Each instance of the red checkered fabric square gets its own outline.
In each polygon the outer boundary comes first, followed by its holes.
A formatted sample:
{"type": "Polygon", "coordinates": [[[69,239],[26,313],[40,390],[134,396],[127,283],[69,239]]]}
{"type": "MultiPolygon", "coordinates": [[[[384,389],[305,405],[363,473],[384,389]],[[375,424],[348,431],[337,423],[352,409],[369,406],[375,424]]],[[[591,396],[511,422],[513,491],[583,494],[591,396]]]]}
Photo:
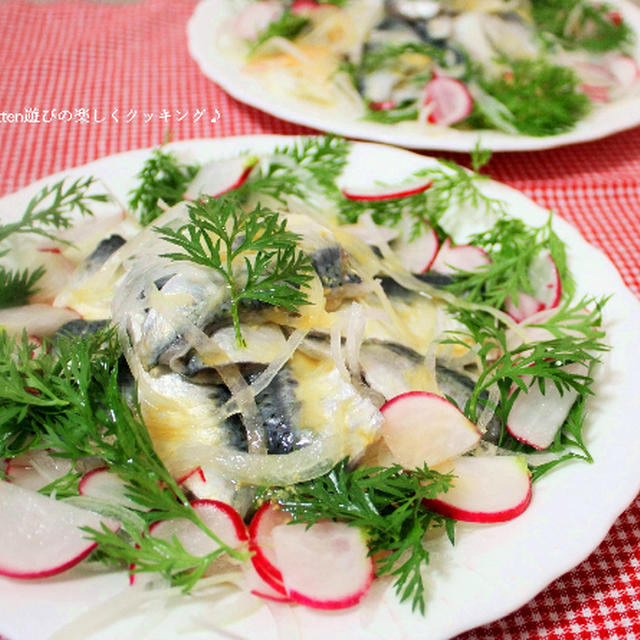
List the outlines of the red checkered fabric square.
{"type": "MultiPolygon", "coordinates": [[[[160,144],[168,133],[173,140],[264,133],[298,134],[314,132],[239,103],[203,75],[187,52],[186,23],[196,3],[190,0],[149,0],[133,4],[101,4],[77,1],[34,3],[23,0],[0,1],[0,195],[12,192],[45,175],[121,151],[160,144]],[[10,122],[5,114],[30,113],[31,122],[10,122]]],[[[602,249],[618,268],[625,282],[636,295],[640,294],[640,127],[602,140],[549,151],[496,154],[484,171],[520,190],[575,225],[589,242],[602,249]]],[[[587,560],[546,588],[538,597],[506,618],[458,636],[465,640],[552,638],[574,640],[640,637],[640,500],[636,500],[615,524],[606,538],[587,560]]],[[[445,154],[468,164],[468,155],[445,154]]]]}

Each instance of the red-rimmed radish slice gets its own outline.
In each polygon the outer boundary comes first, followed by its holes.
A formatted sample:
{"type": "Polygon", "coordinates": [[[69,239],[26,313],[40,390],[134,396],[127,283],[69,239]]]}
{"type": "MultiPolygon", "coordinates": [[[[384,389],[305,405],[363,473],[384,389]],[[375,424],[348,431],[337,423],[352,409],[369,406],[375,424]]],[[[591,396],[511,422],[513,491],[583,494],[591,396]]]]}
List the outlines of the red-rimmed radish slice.
{"type": "Polygon", "coordinates": [[[284,587],[280,590],[276,590],[260,576],[252,562],[242,564],[246,588],[253,594],[261,598],[277,602],[290,602],[290,600],[284,592],[284,587]]]}
{"type": "Polygon", "coordinates": [[[631,85],[640,78],[640,68],[636,60],[630,56],[616,55],[608,59],[606,64],[607,68],[611,74],[621,86],[626,87],[631,85]]]}
{"type": "Polygon", "coordinates": [[[206,483],[206,477],[204,472],[201,466],[197,466],[180,478],[176,480],[177,484],[182,485],[191,480],[202,483],[206,483]]]}
{"type": "MultiPolygon", "coordinates": [[[[519,391],[509,413],[506,428],[513,437],[539,450],[545,449],[551,445],[559,429],[565,421],[570,410],[578,396],[578,392],[574,388],[563,389],[561,393],[553,382],[546,380],[544,395],[537,382],[530,386],[532,378],[528,376],[523,376],[523,380],[528,388],[528,392],[519,391]]],[[[585,373],[585,366],[580,363],[573,363],[562,368],[573,374],[585,373]]]]}
{"type": "Polygon", "coordinates": [[[581,91],[593,102],[606,103],[611,100],[610,92],[610,88],[605,86],[593,85],[586,83],[582,83],[580,86],[581,91]]]}
{"type": "Polygon", "coordinates": [[[61,326],[70,321],[81,317],[78,313],[70,309],[50,306],[45,304],[32,304],[8,308],[0,310],[0,327],[6,330],[9,335],[21,335],[24,330],[29,334],[40,338],[52,336],[61,326]]]}
{"type": "Polygon", "coordinates": [[[272,531],[275,527],[289,522],[292,518],[286,511],[275,508],[268,502],[260,507],[253,517],[249,525],[249,548],[253,552],[252,563],[260,577],[274,590],[282,594],[286,593],[281,572],[277,567],[277,561],[272,538],[272,531]]]}
{"type": "MultiPolygon", "coordinates": [[[[248,539],[247,530],[238,512],[229,505],[221,501],[203,499],[192,501],[191,505],[201,520],[223,543],[232,548],[236,549],[244,545],[248,539]]],[[[175,535],[187,552],[195,556],[203,556],[213,552],[220,547],[217,542],[190,520],[186,518],[175,518],[156,522],[149,529],[150,535],[168,541],[172,540],[175,535]]]]}
{"type": "Polygon", "coordinates": [[[426,84],[423,97],[424,104],[431,107],[431,111],[428,117],[429,122],[444,126],[452,125],[464,119],[470,115],[473,109],[473,99],[466,86],[458,80],[443,76],[436,76],[426,84]]]}
{"type": "Polygon", "coordinates": [[[110,472],[107,467],[99,467],[88,472],[84,475],[79,484],[78,489],[81,495],[107,501],[129,508],[141,509],[140,505],[126,496],[126,486],[123,480],[114,473],[110,472]]]}
{"type": "Polygon", "coordinates": [[[396,106],[396,102],[393,100],[385,100],[381,101],[369,101],[369,108],[375,111],[384,111],[392,109],[396,106]]]}
{"type": "Polygon", "coordinates": [[[428,226],[422,226],[419,233],[416,237],[412,237],[413,224],[411,220],[407,219],[403,219],[400,236],[392,242],[391,247],[397,255],[403,267],[412,273],[421,273],[425,272],[430,268],[438,253],[440,245],[438,235],[432,227],[428,226]]]}
{"type": "Polygon", "coordinates": [[[417,182],[398,185],[377,185],[370,187],[344,187],[341,192],[345,198],[356,201],[380,201],[397,199],[417,194],[427,190],[433,182],[429,179],[425,178],[417,182]]]}
{"type": "Polygon", "coordinates": [[[608,102],[610,99],[610,90],[617,82],[616,78],[606,66],[589,62],[577,62],[574,66],[581,81],[580,90],[588,96],[592,101],[599,102],[608,102]]]}
{"type": "MultiPolygon", "coordinates": [[[[42,339],[38,337],[33,335],[29,335],[28,338],[29,343],[33,345],[33,348],[31,352],[31,359],[35,359],[42,353],[43,349],[42,347],[43,343],[42,339]]],[[[48,354],[49,349],[45,350],[48,354]]]]}
{"type": "Polygon", "coordinates": [[[275,553],[287,593],[291,600],[317,609],[339,609],[356,605],[367,592],[373,579],[373,561],[369,555],[364,533],[359,529],[340,522],[320,521],[309,528],[304,524],[285,524],[274,527],[272,533],[275,553]]]}
{"type": "Polygon", "coordinates": [[[8,461],[6,471],[9,481],[26,489],[37,491],[66,474],[71,468],[71,463],[68,459],[52,456],[46,450],[34,450],[8,461]]]}
{"type": "Polygon", "coordinates": [[[451,473],[455,476],[452,488],[432,499],[425,499],[424,504],[430,509],[442,515],[466,522],[493,523],[511,520],[524,512],[531,501],[531,484],[530,475],[524,456],[499,456],[483,457],[469,456],[459,458],[439,468],[441,472],[451,473]]]}
{"type": "Polygon", "coordinates": [[[258,160],[256,156],[240,156],[232,158],[212,161],[202,166],[184,193],[184,198],[188,200],[195,200],[204,195],[215,197],[219,196],[239,187],[245,182],[258,160]]]}
{"type": "Polygon", "coordinates": [[[491,262],[489,255],[481,248],[471,245],[452,245],[450,238],[446,238],[442,244],[430,267],[430,269],[446,275],[452,275],[458,272],[456,270],[472,271],[491,262]]]}
{"type": "Polygon", "coordinates": [[[607,19],[608,19],[613,25],[618,26],[624,21],[623,17],[619,11],[611,11],[606,14],[607,19]]]}
{"type": "Polygon", "coordinates": [[[338,9],[337,5],[325,2],[321,3],[313,0],[294,0],[291,6],[291,12],[295,15],[307,15],[313,11],[322,10],[330,10],[334,11],[338,9]]]}
{"type": "Polygon", "coordinates": [[[86,526],[100,531],[102,523],[116,532],[119,524],[90,512],[8,482],[0,482],[0,503],[2,507],[2,517],[0,521],[0,575],[17,578],[43,578],[60,573],[76,565],[96,547],[96,543],[88,540],[81,528],[86,526]]]}
{"type": "Polygon", "coordinates": [[[481,435],[476,426],[464,416],[460,410],[445,398],[429,392],[413,391],[394,397],[380,408],[383,416],[382,435],[395,460],[405,468],[410,469],[421,467],[426,463],[430,467],[467,452],[479,442],[481,435]]]}
{"type": "Polygon", "coordinates": [[[207,486],[207,479],[205,473],[199,465],[177,481],[178,484],[183,486],[190,491],[195,496],[199,498],[206,498],[208,493],[207,486]]]}
{"type": "Polygon", "coordinates": [[[235,34],[240,38],[251,40],[255,40],[259,33],[263,31],[270,23],[278,19],[284,11],[283,4],[275,0],[263,0],[249,3],[235,20],[234,27],[235,34]]]}
{"type": "Polygon", "coordinates": [[[31,264],[43,267],[45,271],[42,277],[37,281],[36,286],[37,291],[31,296],[29,300],[31,304],[38,303],[48,304],[52,303],[58,294],[68,283],[70,277],[77,265],[59,252],[59,250],[49,250],[45,248],[34,251],[31,260],[31,264]]]}
{"type": "Polygon", "coordinates": [[[562,295],[562,285],[560,275],[552,256],[547,252],[542,252],[535,257],[530,266],[528,274],[534,293],[533,295],[521,291],[518,295],[517,305],[509,295],[504,306],[508,314],[519,323],[534,314],[547,309],[552,309],[558,306],[562,295]]]}
{"type": "MultiPolygon", "coordinates": [[[[531,343],[542,342],[552,340],[556,337],[552,331],[545,327],[536,325],[543,325],[551,320],[558,311],[558,306],[548,309],[544,309],[529,316],[516,327],[507,329],[505,333],[507,349],[511,351],[526,342],[531,343]]],[[[578,337],[582,336],[582,332],[570,328],[570,326],[565,326],[562,331],[568,335],[578,337]]],[[[589,309],[585,308],[580,311],[587,317],[590,312],[589,309]]]]}

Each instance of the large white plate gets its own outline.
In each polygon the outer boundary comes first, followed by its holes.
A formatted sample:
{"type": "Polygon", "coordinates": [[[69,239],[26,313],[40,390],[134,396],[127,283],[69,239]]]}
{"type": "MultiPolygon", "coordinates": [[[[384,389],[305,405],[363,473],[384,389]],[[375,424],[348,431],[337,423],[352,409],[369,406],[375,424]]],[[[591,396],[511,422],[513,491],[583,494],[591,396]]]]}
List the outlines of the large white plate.
{"type": "MultiPolygon", "coordinates": [[[[603,254],[586,243],[575,229],[558,218],[554,227],[568,245],[570,263],[580,288],[596,296],[613,294],[603,313],[611,351],[599,371],[595,400],[590,402],[586,439],[596,461],[591,465],[579,462],[564,465],[535,485],[531,507],[518,519],[499,525],[459,525],[456,547],[436,543],[427,577],[427,616],[412,615],[409,607],[399,604],[387,583],[378,582],[365,602],[353,609],[334,613],[276,604],[260,605],[253,614],[217,633],[206,599],[181,596],[166,602],[157,599],[144,609],[134,607],[124,619],[112,608],[99,606],[115,597],[129,605],[134,597],[124,572],[97,573],[81,566],[58,577],[31,582],[0,578],[0,635],[11,640],[135,639],[174,640],[178,637],[194,640],[220,638],[324,640],[328,638],[399,640],[405,638],[443,639],[503,616],[523,605],[554,579],[583,560],[605,536],[610,526],[640,490],[640,430],[636,427],[640,406],[637,378],[631,373],[637,369],[637,328],[640,324],[640,303],[624,286],[615,268],[603,254]],[[88,611],[94,629],[65,626],[88,611]]],[[[355,143],[348,170],[350,183],[399,179],[432,162],[428,158],[382,145],[355,143]]],[[[119,154],[70,171],[66,175],[94,175],[101,179],[123,202],[149,150],[119,154]]],[[[265,151],[292,139],[275,136],[265,136],[179,142],[169,146],[181,155],[199,160],[236,155],[241,150],[265,151]]],[[[486,183],[486,194],[504,199],[527,223],[541,225],[548,213],[516,191],[497,183],[486,183]]],[[[52,177],[0,200],[0,220],[15,219],[34,192],[52,177]]]]}
{"type": "MultiPolygon", "coordinates": [[[[324,131],[332,132],[357,139],[384,142],[408,148],[459,151],[471,151],[479,141],[482,147],[497,151],[533,150],[549,148],[597,139],[640,124],[640,96],[630,97],[594,108],[593,113],[582,121],[570,132],[554,136],[537,137],[508,134],[496,131],[459,131],[450,128],[422,130],[416,125],[385,125],[366,121],[336,112],[293,97],[287,97],[267,91],[257,77],[243,72],[243,62],[230,56],[223,45],[225,24],[234,10],[234,0],[203,0],[197,5],[188,25],[188,43],[190,52],[204,74],[217,83],[236,99],[283,119],[324,131]]],[[[610,3],[618,7],[635,32],[640,34],[640,8],[627,0],[616,0],[610,3]]],[[[640,60],[640,42],[636,42],[635,58],[640,60]]]]}

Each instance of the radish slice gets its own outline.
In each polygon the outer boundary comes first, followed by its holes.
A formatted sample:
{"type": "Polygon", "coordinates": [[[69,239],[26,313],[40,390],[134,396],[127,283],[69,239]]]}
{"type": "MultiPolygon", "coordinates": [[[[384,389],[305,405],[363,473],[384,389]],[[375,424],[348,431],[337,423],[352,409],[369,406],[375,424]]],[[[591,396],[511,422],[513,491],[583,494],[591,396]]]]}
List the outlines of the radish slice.
{"type": "Polygon", "coordinates": [[[103,500],[129,508],[140,510],[142,507],[137,503],[126,496],[126,486],[123,480],[114,473],[109,472],[108,467],[100,467],[86,473],[81,480],[78,487],[80,495],[86,496],[103,500]]]}
{"type": "Polygon", "coordinates": [[[392,100],[386,100],[382,101],[369,101],[369,108],[376,111],[383,111],[392,109],[396,106],[396,102],[392,100]]]}
{"type": "Polygon", "coordinates": [[[258,160],[255,156],[239,156],[234,158],[211,161],[202,166],[184,193],[185,200],[195,200],[204,195],[216,197],[239,187],[245,182],[258,160]]]}
{"type": "Polygon", "coordinates": [[[343,523],[330,521],[321,521],[308,528],[305,524],[279,525],[272,529],[274,547],[278,565],[282,573],[284,584],[291,600],[317,609],[337,609],[349,607],[358,603],[367,592],[373,579],[373,560],[368,554],[368,549],[362,530],[343,523]]]}
{"type": "Polygon", "coordinates": [[[41,337],[51,337],[63,324],[82,317],[72,309],[55,307],[44,304],[33,304],[9,308],[0,310],[0,328],[4,328],[10,336],[21,335],[24,330],[30,335],[41,337]]]}
{"type": "Polygon", "coordinates": [[[60,573],[80,562],[96,547],[96,543],[87,539],[87,534],[79,529],[86,526],[99,531],[103,523],[114,531],[118,530],[119,524],[90,512],[7,482],[0,482],[0,503],[2,507],[2,517],[0,521],[0,575],[18,578],[42,578],[60,573]]]}
{"type": "Polygon", "coordinates": [[[273,527],[288,523],[292,517],[284,510],[274,508],[270,503],[264,503],[253,517],[249,525],[249,549],[253,552],[252,563],[260,576],[272,589],[282,594],[286,593],[281,572],[277,567],[277,560],[272,537],[273,527]]]}
{"type": "Polygon", "coordinates": [[[589,99],[593,102],[606,103],[611,100],[610,91],[608,87],[583,83],[580,86],[581,91],[587,95],[589,99]]]}
{"type": "Polygon", "coordinates": [[[380,408],[383,418],[382,435],[395,460],[405,468],[410,469],[421,467],[426,463],[430,467],[467,452],[479,442],[481,435],[476,426],[466,418],[458,408],[441,396],[429,392],[413,391],[394,397],[380,408]]]}
{"type": "Polygon", "coordinates": [[[313,0],[294,0],[291,6],[291,12],[295,15],[308,15],[312,12],[320,9],[331,10],[337,10],[338,6],[328,3],[320,3],[313,0]]]}
{"type": "Polygon", "coordinates": [[[37,491],[69,472],[71,468],[71,463],[68,459],[51,456],[46,450],[34,450],[8,461],[6,472],[9,477],[9,481],[26,489],[37,491]]]}
{"type": "Polygon", "coordinates": [[[493,523],[511,520],[525,511],[531,500],[531,481],[525,458],[521,456],[503,456],[481,457],[470,456],[459,458],[447,465],[441,465],[439,471],[454,474],[453,486],[446,492],[433,499],[425,499],[424,504],[430,509],[442,515],[466,522],[493,523]]]}
{"type": "Polygon", "coordinates": [[[201,466],[197,466],[188,473],[182,477],[176,480],[177,484],[181,485],[187,482],[192,481],[203,484],[207,481],[204,473],[201,466]]]}
{"type": "MultiPolygon", "coordinates": [[[[190,502],[192,506],[202,521],[223,543],[232,548],[236,549],[242,546],[248,539],[246,528],[239,514],[229,505],[223,502],[207,499],[190,502]]],[[[175,518],[156,522],[149,529],[149,533],[155,537],[170,541],[176,536],[187,552],[195,556],[203,556],[213,552],[220,547],[218,543],[209,536],[193,522],[186,518],[175,518]]]]}
{"type": "MultiPolygon", "coordinates": [[[[574,388],[564,389],[562,394],[552,382],[546,381],[544,395],[537,384],[530,386],[532,378],[528,376],[522,376],[528,387],[528,393],[520,391],[514,401],[508,416],[506,428],[515,438],[539,450],[548,448],[553,441],[557,432],[565,421],[570,410],[578,396],[578,392],[574,388]]],[[[585,372],[585,366],[581,363],[573,363],[562,368],[573,374],[585,372]]]]}
{"type": "Polygon", "coordinates": [[[254,2],[249,3],[236,20],[234,24],[234,30],[236,35],[240,38],[250,40],[255,40],[259,33],[265,29],[270,23],[278,19],[284,11],[284,6],[279,2],[275,0],[266,0],[262,1],[254,2]]]}
{"type": "Polygon", "coordinates": [[[290,602],[290,599],[285,595],[283,586],[282,591],[276,590],[260,576],[252,562],[242,564],[246,588],[254,595],[264,599],[279,602],[290,602]]]}
{"type": "Polygon", "coordinates": [[[450,238],[446,238],[439,250],[437,255],[430,266],[430,269],[446,275],[452,275],[456,274],[458,270],[472,271],[491,262],[489,255],[481,248],[471,245],[464,245],[452,246],[450,238]]]}
{"type": "Polygon", "coordinates": [[[438,236],[434,229],[428,226],[420,229],[420,234],[416,237],[412,239],[412,228],[413,224],[411,220],[407,218],[403,218],[403,222],[401,228],[401,235],[392,243],[391,247],[397,255],[403,267],[412,273],[422,273],[427,271],[431,266],[438,252],[439,246],[439,241],[438,236]]]}
{"type": "Polygon", "coordinates": [[[627,87],[631,85],[640,78],[640,69],[636,61],[631,56],[616,55],[609,59],[607,63],[607,68],[611,74],[621,86],[627,87]]]}
{"type": "Polygon", "coordinates": [[[562,285],[559,272],[553,259],[548,252],[543,252],[534,258],[529,269],[529,280],[533,288],[534,296],[523,292],[518,293],[518,301],[516,305],[510,295],[505,302],[505,308],[508,314],[517,322],[521,322],[535,313],[548,309],[554,308],[559,305],[562,293],[562,285]]]}
{"type": "Polygon", "coordinates": [[[30,297],[29,301],[33,304],[38,303],[51,304],[59,293],[68,283],[70,277],[77,265],[59,252],[61,251],[58,249],[49,250],[45,249],[39,249],[31,254],[30,260],[30,264],[42,266],[45,270],[44,274],[36,283],[36,293],[30,297]]]}
{"type": "Polygon", "coordinates": [[[364,188],[343,188],[342,193],[345,198],[356,201],[380,201],[397,199],[417,194],[427,190],[432,184],[432,180],[424,178],[423,180],[417,183],[398,185],[376,185],[372,187],[364,188]]]}
{"type": "Polygon", "coordinates": [[[455,124],[470,115],[473,109],[473,99],[466,86],[458,80],[443,76],[436,76],[426,84],[423,97],[424,104],[431,107],[431,111],[428,117],[429,122],[444,126],[455,124]]]}

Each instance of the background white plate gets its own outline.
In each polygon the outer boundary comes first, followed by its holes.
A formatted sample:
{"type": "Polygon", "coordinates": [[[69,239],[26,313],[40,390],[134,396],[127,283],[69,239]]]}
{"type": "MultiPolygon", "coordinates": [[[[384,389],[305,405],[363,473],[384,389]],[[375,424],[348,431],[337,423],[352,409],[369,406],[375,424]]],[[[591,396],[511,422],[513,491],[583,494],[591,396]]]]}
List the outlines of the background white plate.
{"type": "MultiPolygon", "coordinates": [[[[234,11],[234,0],[203,0],[196,7],[187,27],[189,50],[204,74],[218,84],[234,98],[280,118],[324,131],[332,132],[358,139],[384,142],[408,148],[459,151],[471,151],[480,139],[482,147],[496,151],[534,150],[554,147],[597,139],[640,124],[640,96],[628,97],[619,101],[599,106],[595,104],[593,113],[578,124],[573,131],[555,136],[536,137],[485,130],[480,132],[460,131],[449,128],[423,130],[416,125],[385,125],[362,120],[326,109],[310,102],[269,92],[255,76],[243,72],[244,61],[232,58],[223,45],[225,34],[220,32],[234,11]]],[[[616,6],[635,31],[640,35],[640,8],[627,0],[615,0],[609,3],[616,6]]],[[[636,42],[634,58],[640,59],[640,42],[636,42]]]]}
{"type": "MultiPolygon", "coordinates": [[[[330,637],[363,640],[439,639],[448,637],[503,616],[522,606],[553,580],[586,558],[604,537],[610,526],[640,490],[640,430],[636,427],[640,408],[637,377],[637,329],[640,324],[640,303],[624,286],[615,268],[603,254],[586,243],[575,229],[558,218],[554,227],[568,245],[570,262],[581,291],[599,296],[613,294],[603,313],[611,351],[599,371],[595,400],[590,402],[586,439],[596,462],[592,465],[574,461],[536,483],[531,507],[515,521],[497,525],[459,525],[456,546],[435,543],[427,579],[427,612],[424,619],[398,603],[392,590],[380,580],[360,607],[339,612],[324,612],[278,604],[259,604],[253,615],[216,632],[208,600],[181,596],[170,601],[154,600],[148,608],[134,607],[124,619],[111,608],[98,606],[114,597],[129,605],[134,597],[125,572],[97,573],[82,566],[47,580],[23,581],[0,578],[0,635],[11,640],[167,639],[206,640],[221,638],[325,640],[330,637]],[[65,626],[89,610],[93,628],[65,626]]],[[[0,218],[3,222],[17,218],[35,191],[63,175],[100,177],[123,203],[149,151],[142,150],[109,157],[47,179],[0,200],[0,218]]],[[[399,179],[432,162],[429,158],[381,145],[355,143],[348,170],[350,184],[399,179]]],[[[275,136],[264,136],[178,142],[168,146],[182,157],[202,161],[214,157],[229,157],[245,150],[266,151],[293,139],[275,136]]],[[[515,190],[489,181],[483,189],[487,194],[504,199],[527,223],[541,225],[548,213],[515,190]]]]}

